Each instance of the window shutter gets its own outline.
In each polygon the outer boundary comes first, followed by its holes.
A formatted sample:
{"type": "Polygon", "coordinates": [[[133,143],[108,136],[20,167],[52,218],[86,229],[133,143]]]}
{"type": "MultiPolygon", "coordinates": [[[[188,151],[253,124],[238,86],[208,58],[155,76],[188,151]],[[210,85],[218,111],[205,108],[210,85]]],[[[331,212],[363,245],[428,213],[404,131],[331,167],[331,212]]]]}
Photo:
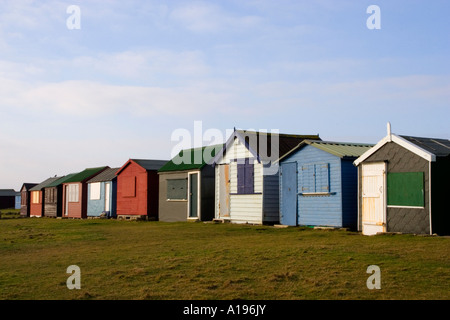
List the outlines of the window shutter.
{"type": "Polygon", "coordinates": [[[245,164],[238,163],[237,166],[237,183],[238,181],[237,188],[237,193],[240,194],[245,193],[245,164]]]}
{"type": "Polygon", "coordinates": [[[254,193],[254,165],[249,163],[247,163],[244,165],[245,171],[245,182],[244,191],[247,195],[248,194],[254,193]]]}
{"type": "Polygon", "coordinates": [[[329,164],[327,163],[316,164],[316,192],[328,192],[330,191],[329,182],[329,164]]]}
{"type": "Polygon", "coordinates": [[[302,168],[301,176],[302,186],[301,191],[306,193],[315,192],[314,181],[314,166],[312,165],[303,165],[302,168]]]}

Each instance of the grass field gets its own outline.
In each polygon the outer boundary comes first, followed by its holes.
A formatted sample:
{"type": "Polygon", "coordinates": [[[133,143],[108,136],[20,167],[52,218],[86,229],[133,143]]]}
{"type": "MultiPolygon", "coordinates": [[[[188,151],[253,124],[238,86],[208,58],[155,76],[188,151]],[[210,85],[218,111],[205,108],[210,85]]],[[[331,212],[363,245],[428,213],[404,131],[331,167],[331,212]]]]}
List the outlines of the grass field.
{"type": "Polygon", "coordinates": [[[221,300],[238,299],[288,300],[311,299],[450,299],[450,239],[446,237],[428,237],[409,235],[382,235],[369,237],[342,230],[315,230],[307,228],[289,228],[281,229],[268,226],[256,226],[225,224],[141,222],[108,220],[67,220],[44,218],[14,219],[0,219],[0,299],[164,299],[168,300],[217,299],[221,300]],[[365,284],[370,274],[366,273],[368,265],[378,265],[381,271],[381,290],[369,290],[365,284]],[[75,264],[81,268],[81,289],[68,290],[66,268],[75,264]]]}

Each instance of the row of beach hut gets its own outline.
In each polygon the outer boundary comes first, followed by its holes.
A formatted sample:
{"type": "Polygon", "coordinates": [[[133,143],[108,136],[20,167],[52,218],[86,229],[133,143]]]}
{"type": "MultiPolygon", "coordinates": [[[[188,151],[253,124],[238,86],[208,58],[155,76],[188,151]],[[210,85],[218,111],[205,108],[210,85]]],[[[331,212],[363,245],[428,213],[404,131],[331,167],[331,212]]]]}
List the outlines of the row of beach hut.
{"type": "Polygon", "coordinates": [[[450,141],[446,139],[422,138],[392,134],[389,123],[387,136],[375,144],[324,141],[317,135],[298,135],[236,130],[224,144],[183,150],[171,160],[130,159],[120,168],[101,167],[91,168],[64,176],[51,177],[40,183],[24,183],[21,189],[21,215],[31,217],[57,217],[78,218],[101,217],[128,219],[140,218],[170,222],[181,221],[212,221],[255,224],[278,224],[290,226],[322,226],[357,230],[367,235],[389,232],[450,235],[450,208],[447,203],[447,184],[450,180],[450,141]],[[267,154],[276,140],[276,158],[267,154]]]}

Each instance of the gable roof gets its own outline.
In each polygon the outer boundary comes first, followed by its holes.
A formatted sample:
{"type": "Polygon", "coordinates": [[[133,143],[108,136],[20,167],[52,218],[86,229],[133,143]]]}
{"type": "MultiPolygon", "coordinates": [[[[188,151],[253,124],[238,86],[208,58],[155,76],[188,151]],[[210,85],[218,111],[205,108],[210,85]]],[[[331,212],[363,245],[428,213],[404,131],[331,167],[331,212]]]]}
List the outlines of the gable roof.
{"type": "Polygon", "coordinates": [[[25,187],[25,191],[29,191],[32,188],[38,184],[36,183],[23,183],[22,187],[20,189],[21,192],[25,187]]]}
{"type": "Polygon", "coordinates": [[[49,178],[37,185],[31,188],[30,191],[39,191],[46,187],[50,184],[60,179],[62,177],[53,177],[49,178]]]}
{"type": "Polygon", "coordinates": [[[158,170],[164,165],[168,162],[168,160],[164,160],[144,159],[129,159],[116,173],[116,175],[119,175],[121,171],[122,171],[132,162],[136,163],[137,164],[143,168],[148,171],[156,171],[158,170]]]}
{"type": "Polygon", "coordinates": [[[374,146],[373,144],[346,142],[323,141],[305,140],[294,148],[282,157],[281,156],[280,161],[286,158],[292,154],[296,151],[302,148],[307,145],[310,145],[324,151],[336,156],[342,159],[351,159],[356,158],[360,156],[374,146]]]}
{"type": "Polygon", "coordinates": [[[447,139],[431,138],[404,136],[397,135],[390,132],[390,124],[388,124],[388,135],[378,142],[374,147],[370,149],[354,161],[354,165],[358,166],[362,162],[373,154],[383,146],[389,142],[393,142],[403,147],[430,162],[436,161],[436,157],[446,157],[450,155],[450,141],[447,139]]]}
{"type": "Polygon", "coordinates": [[[318,134],[316,135],[303,135],[291,134],[273,133],[242,130],[235,130],[234,132],[227,141],[222,151],[214,157],[213,162],[217,163],[220,158],[224,155],[235,139],[239,139],[254,156],[259,161],[277,161],[304,140],[321,140],[318,134]],[[278,155],[276,159],[271,159],[272,146],[274,142],[274,137],[278,144],[278,155]]]}
{"type": "Polygon", "coordinates": [[[211,159],[213,159],[217,152],[222,150],[224,144],[217,144],[217,145],[198,147],[200,148],[194,148],[181,150],[177,155],[158,170],[158,172],[182,171],[187,170],[191,170],[202,169],[206,165],[211,163],[211,159]],[[209,149],[206,151],[208,156],[205,160],[204,154],[206,149],[209,149]],[[186,158],[190,160],[185,163],[186,158]]]}
{"type": "Polygon", "coordinates": [[[90,178],[108,168],[110,167],[106,166],[102,166],[104,167],[87,168],[84,170],[80,172],[75,174],[69,178],[65,179],[63,183],[82,182],[90,178]]]}
{"type": "Polygon", "coordinates": [[[115,177],[116,179],[116,173],[119,168],[109,168],[105,170],[87,181],[87,183],[101,182],[108,181],[112,181],[115,177]]]}

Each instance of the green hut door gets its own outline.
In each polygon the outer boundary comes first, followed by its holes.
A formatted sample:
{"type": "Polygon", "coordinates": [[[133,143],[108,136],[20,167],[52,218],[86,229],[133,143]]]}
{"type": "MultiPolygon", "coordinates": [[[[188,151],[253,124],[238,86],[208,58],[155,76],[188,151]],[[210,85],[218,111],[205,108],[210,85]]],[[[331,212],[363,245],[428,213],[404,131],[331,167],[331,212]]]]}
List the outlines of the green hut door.
{"type": "Polygon", "coordinates": [[[199,198],[198,200],[199,192],[199,174],[197,173],[190,173],[188,176],[189,197],[188,200],[188,218],[198,218],[199,216],[199,198]]]}

